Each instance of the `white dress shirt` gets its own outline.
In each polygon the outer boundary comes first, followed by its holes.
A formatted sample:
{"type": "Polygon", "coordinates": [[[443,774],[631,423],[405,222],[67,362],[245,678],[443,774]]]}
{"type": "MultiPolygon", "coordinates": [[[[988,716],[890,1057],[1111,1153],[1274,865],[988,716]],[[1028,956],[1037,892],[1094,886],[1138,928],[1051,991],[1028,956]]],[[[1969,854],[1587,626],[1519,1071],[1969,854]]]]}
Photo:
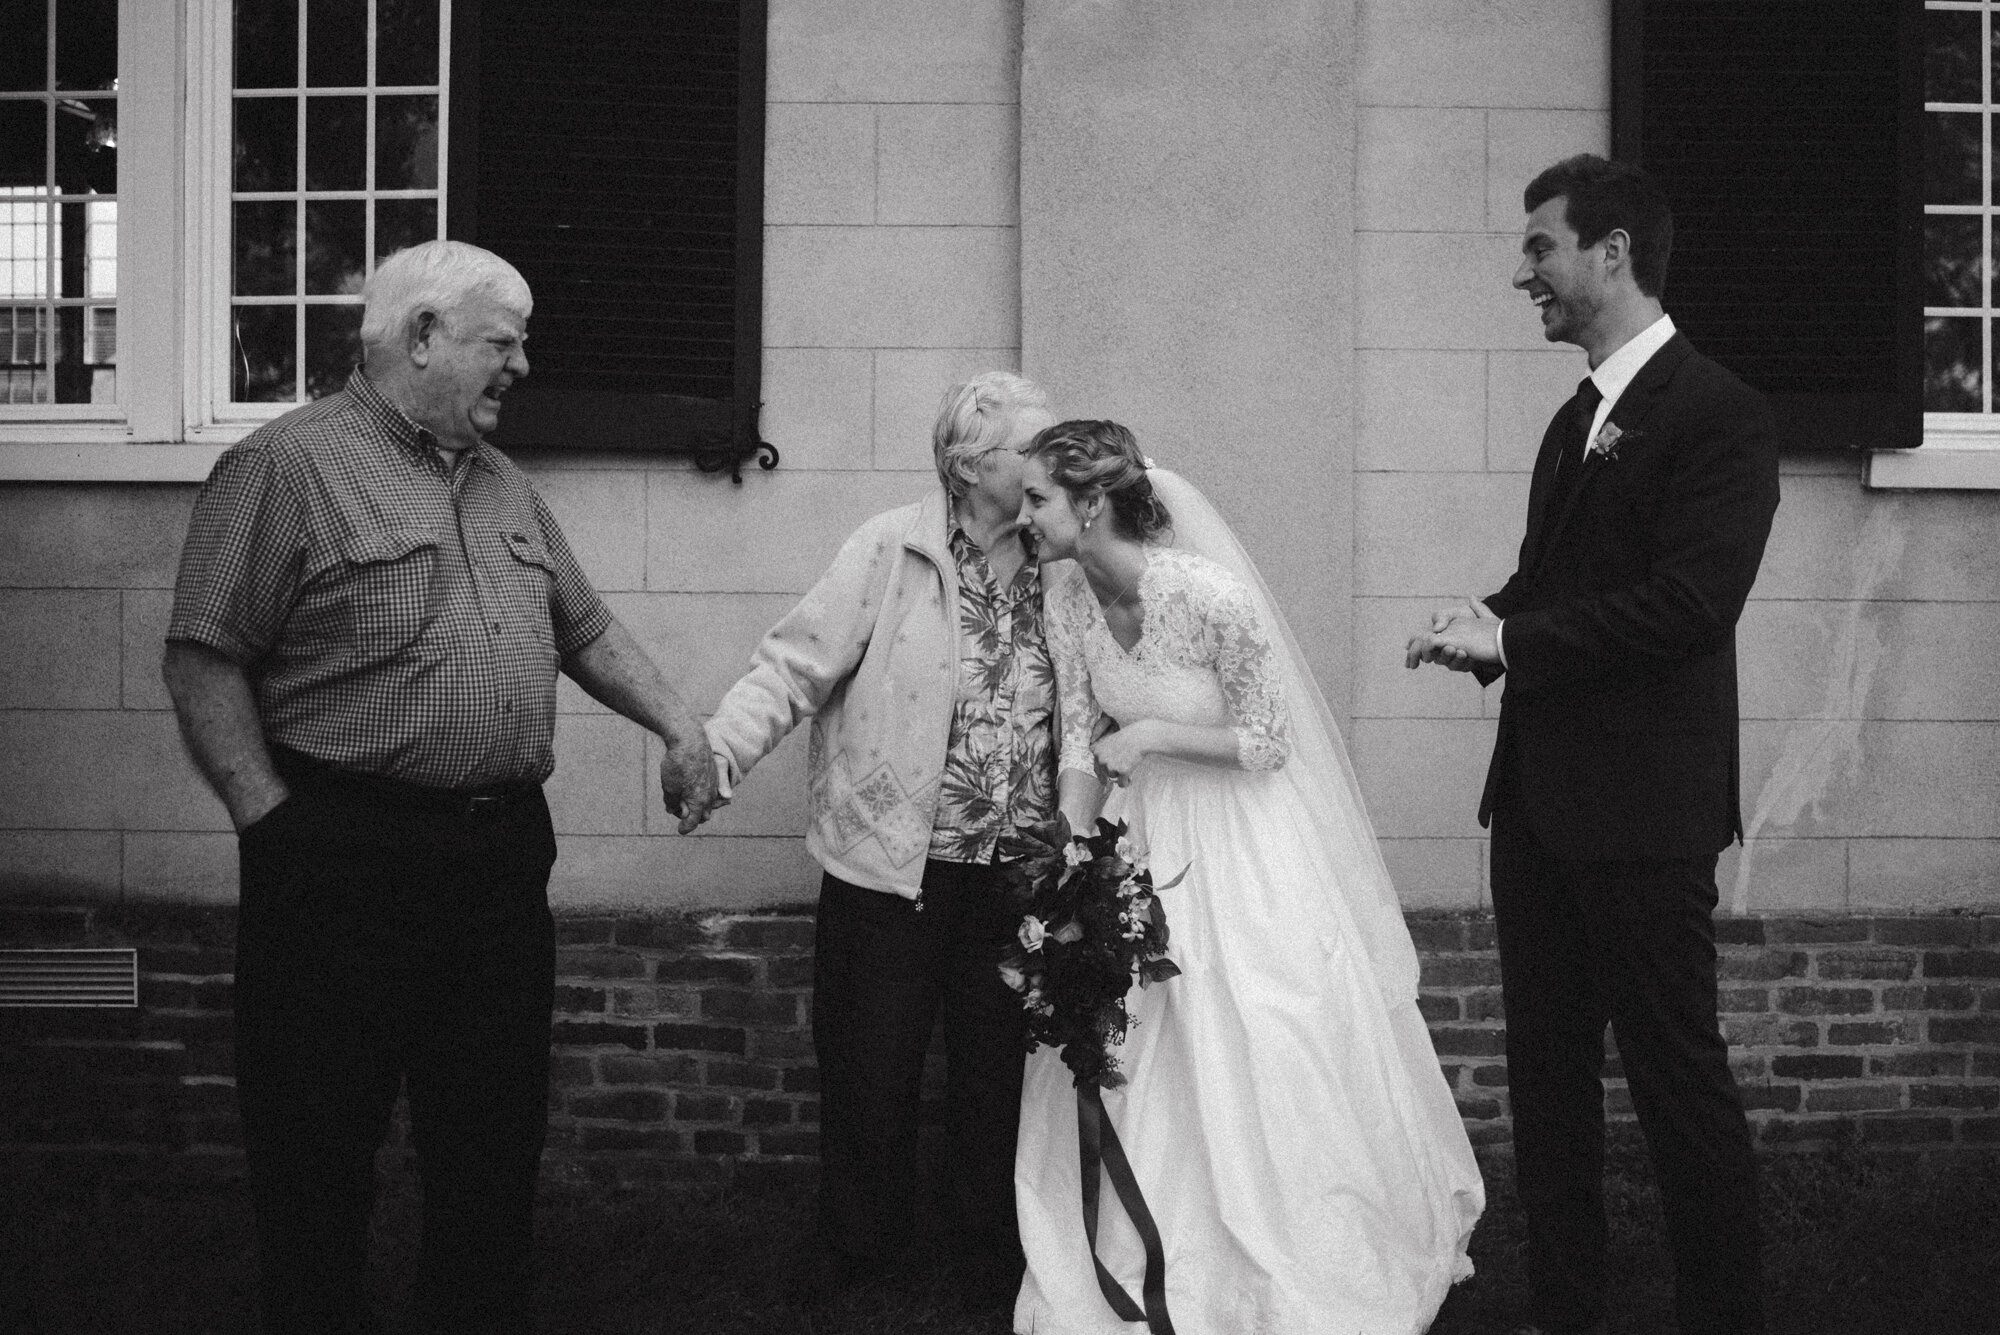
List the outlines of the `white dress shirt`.
{"type": "MultiPolygon", "coordinates": [[[[1586,453],[1625,390],[1641,368],[1672,338],[1676,330],[1671,317],[1664,315],[1622,345],[1589,374],[1602,398],[1583,440],[1582,447],[1586,453]]],[[[1496,646],[1502,667],[1508,667],[1504,645],[1504,620],[1496,629],[1496,646]]]]}
{"type": "Polygon", "coordinates": [[[1672,337],[1676,331],[1671,316],[1664,315],[1615,351],[1591,373],[1590,377],[1603,397],[1585,437],[1586,452],[1635,375],[1672,337]]]}

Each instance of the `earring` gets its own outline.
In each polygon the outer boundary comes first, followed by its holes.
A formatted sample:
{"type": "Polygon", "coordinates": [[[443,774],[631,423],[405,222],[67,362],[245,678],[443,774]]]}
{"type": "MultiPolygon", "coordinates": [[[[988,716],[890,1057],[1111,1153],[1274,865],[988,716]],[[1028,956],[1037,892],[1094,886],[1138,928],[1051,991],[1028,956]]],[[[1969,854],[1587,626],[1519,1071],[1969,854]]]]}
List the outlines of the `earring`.
{"type": "Polygon", "coordinates": [[[1082,523],[1082,528],[1084,531],[1088,531],[1093,521],[1091,518],[1085,518],[1082,523]]]}

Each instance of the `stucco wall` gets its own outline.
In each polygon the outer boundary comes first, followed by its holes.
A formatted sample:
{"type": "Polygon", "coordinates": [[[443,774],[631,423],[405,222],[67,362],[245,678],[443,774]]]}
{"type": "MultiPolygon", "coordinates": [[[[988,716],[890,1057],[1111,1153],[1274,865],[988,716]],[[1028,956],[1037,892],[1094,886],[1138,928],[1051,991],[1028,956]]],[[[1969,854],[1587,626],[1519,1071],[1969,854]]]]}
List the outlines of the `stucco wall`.
{"type": "MultiPolygon", "coordinates": [[[[1436,601],[1494,589],[1511,567],[1540,427],[1584,371],[1580,353],[1543,344],[1530,306],[1507,286],[1518,251],[1519,189],[1542,164],[1608,142],[1608,0],[1387,0],[1222,7],[1022,0],[775,0],[771,17],[764,429],[785,463],[736,487],[672,461],[528,460],[597,584],[703,708],[735,678],[758,634],[804,590],[854,523],[929,486],[928,419],[940,387],[976,370],[1021,365],[1051,381],[1059,412],[1123,414],[1237,518],[1293,611],[1338,708],[1352,707],[1351,746],[1406,904],[1472,908],[1484,900],[1483,839],[1472,818],[1499,697],[1462,677],[1400,668],[1402,638],[1436,601]]],[[[2000,494],[1866,492],[1852,459],[1792,457],[1766,566],[1741,625],[1748,853],[1724,858],[1723,901],[1748,910],[1826,912],[2000,904],[2000,494]]],[[[233,898],[235,841],[183,756],[156,672],[190,486],[0,484],[0,898],[233,898]]],[[[643,735],[564,686],[553,802],[564,838],[555,891],[561,903],[727,908],[808,899],[817,878],[803,852],[803,738],[788,741],[700,837],[678,839],[660,810],[643,735]]]]}
{"type": "Polygon", "coordinates": [[[1351,3],[1214,5],[1202,0],[1027,0],[1022,85],[1022,318],[1024,367],[1056,390],[1065,412],[1124,421],[1158,462],[1191,478],[1234,525],[1272,587],[1338,711],[1347,710],[1353,534],[1354,54],[1351,3]]]}

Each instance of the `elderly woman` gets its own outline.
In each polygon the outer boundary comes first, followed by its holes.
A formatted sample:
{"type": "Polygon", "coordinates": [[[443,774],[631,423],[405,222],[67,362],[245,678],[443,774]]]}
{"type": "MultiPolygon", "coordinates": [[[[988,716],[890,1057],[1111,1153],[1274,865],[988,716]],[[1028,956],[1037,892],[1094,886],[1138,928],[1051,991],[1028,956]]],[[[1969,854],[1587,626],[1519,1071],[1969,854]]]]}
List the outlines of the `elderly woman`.
{"type": "Polygon", "coordinates": [[[727,785],[738,781],[804,718],[811,716],[809,849],[825,870],[818,907],[812,1026],[821,1079],[822,1171],[815,1247],[804,1279],[813,1297],[893,1263],[914,1244],[914,1161],[922,1065],[939,1008],[943,1008],[948,1059],[947,1102],[962,1237],[996,1282],[1011,1283],[1020,1273],[1011,1178],[1023,1066],[1023,1026],[1017,998],[1000,982],[994,962],[1014,929],[1001,897],[1003,866],[1030,851],[1024,831],[1054,818],[1053,678],[1043,633],[1041,574],[1020,526],[1022,447],[1052,421],[1042,390],[1016,375],[992,371],[944,393],[933,434],[940,487],[921,501],[871,518],[847,540],[828,572],[760,642],[751,669],[727,694],[707,728],[727,785]]]}

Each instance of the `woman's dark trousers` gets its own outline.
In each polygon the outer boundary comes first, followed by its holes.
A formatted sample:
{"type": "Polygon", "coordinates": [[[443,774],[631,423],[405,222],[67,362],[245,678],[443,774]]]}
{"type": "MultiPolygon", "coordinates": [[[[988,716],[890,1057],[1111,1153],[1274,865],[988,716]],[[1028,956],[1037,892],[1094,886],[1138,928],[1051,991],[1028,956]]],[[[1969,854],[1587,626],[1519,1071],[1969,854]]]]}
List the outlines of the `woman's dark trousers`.
{"type": "Polygon", "coordinates": [[[1013,1194],[1013,1163],[1024,1067],[1025,1022],[1018,998],[999,978],[997,965],[1017,926],[1004,901],[999,867],[934,861],[926,864],[921,907],[899,896],[858,887],[828,874],[823,880],[817,919],[813,1014],[814,1043],[820,1069],[822,1166],[817,1228],[820,1255],[853,1272],[905,1260],[914,1244],[917,1146],[922,1072],[934,1027],[942,1009],[947,1058],[946,1121],[959,1230],[969,1247],[1002,1265],[1019,1258],[1013,1194]]]}

